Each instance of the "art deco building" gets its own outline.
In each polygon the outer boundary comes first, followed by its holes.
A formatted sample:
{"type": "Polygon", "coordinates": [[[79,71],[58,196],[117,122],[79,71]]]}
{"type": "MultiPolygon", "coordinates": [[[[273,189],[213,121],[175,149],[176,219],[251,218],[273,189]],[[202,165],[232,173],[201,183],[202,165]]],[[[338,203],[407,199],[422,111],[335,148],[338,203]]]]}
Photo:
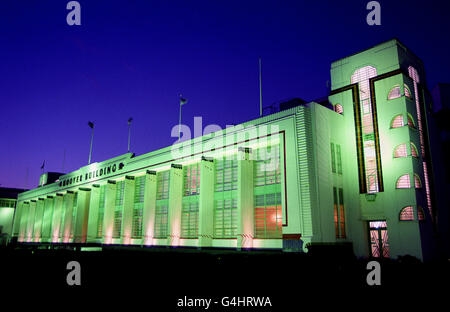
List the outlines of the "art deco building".
{"type": "Polygon", "coordinates": [[[298,101],[297,105],[280,105],[281,109],[258,119],[139,156],[130,153],[98,163],[94,163],[62,176],[56,181],[20,194],[14,225],[14,233],[19,243],[52,244],[121,244],[125,245],[295,249],[301,239],[304,245],[349,243],[357,256],[392,257],[409,254],[423,260],[432,257],[435,245],[434,236],[437,207],[434,195],[434,182],[427,128],[427,113],[430,103],[426,90],[424,66],[416,56],[396,39],[331,63],[331,91],[326,103],[298,101]]]}

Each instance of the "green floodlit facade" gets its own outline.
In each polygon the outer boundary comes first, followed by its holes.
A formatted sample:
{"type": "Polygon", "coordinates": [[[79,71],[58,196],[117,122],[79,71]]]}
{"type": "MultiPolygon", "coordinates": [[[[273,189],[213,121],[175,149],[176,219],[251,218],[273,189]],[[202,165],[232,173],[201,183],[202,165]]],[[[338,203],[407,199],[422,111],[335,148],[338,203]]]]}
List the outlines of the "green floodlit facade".
{"type": "Polygon", "coordinates": [[[139,156],[130,153],[98,163],[94,163],[62,176],[57,181],[20,194],[14,220],[13,235],[19,243],[50,244],[119,244],[123,245],[294,249],[301,237],[303,245],[319,243],[333,244],[350,243],[356,256],[395,257],[408,254],[423,260],[431,256],[434,248],[433,231],[436,210],[433,194],[433,184],[426,119],[428,104],[423,63],[398,41],[394,39],[331,64],[331,92],[329,98],[334,110],[314,102],[267,115],[252,121],[139,156]]]}

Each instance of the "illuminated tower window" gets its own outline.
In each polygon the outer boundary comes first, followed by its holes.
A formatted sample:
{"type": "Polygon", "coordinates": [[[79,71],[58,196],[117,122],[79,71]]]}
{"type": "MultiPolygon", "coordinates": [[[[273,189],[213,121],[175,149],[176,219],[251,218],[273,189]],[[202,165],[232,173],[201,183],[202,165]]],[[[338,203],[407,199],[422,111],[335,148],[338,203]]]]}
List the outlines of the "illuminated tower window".
{"type": "Polygon", "coordinates": [[[333,187],[334,209],[334,216],[335,228],[336,238],[346,238],[345,223],[345,213],[344,208],[343,193],[343,189],[341,188],[337,189],[336,187],[333,187]]]}
{"type": "Polygon", "coordinates": [[[337,113],[342,115],[343,113],[343,106],[341,104],[337,104],[335,105],[334,106],[334,111],[337,112],[337,113]]]}
{"type": "Polygon", "coordinates": [[[425,187],[427,202],[428,209],[431,216],[433,216],[432,210],[431,199],[431,194],[430,190],[427,163],[425,159],[425,149],[423,129],[421,111],[420,103],[419,98],[419,90],[418,85],[420,82],[419,74],[415,68],[410,65],[408,69],[410,78],[413,80],[414,86],[414,95],[416,106],[417,120],[419,132],[421,152],[422,157],[423,161],[423,167],[424,175],[425,187]]]}
{"type": "Polygon", "coordinates": [[[395,147],[394,152],[394,158],[408,157],[406,156],[408,156],[406,144],[404,143],[395,147]]]}
{"type": "Polygon", "coordinates": [[[388,100],[396,99],[397,98],[401,97],[401,93],[400,86],[396,85],[398,86],[394,86],[389,92],[388,96],[388,100]]]}
{"type": "Polygon", "coordinates": [[[415,219],[414,216],[414,211],[412,206],[408,206],[403,208],[402,208],[401,212],[400,210],[399,219],[401,221],[412,221],[415,219]]]}
{"type": "Polygon", "coordinates": [[[407,120],[408,118],[408,126],[415,129],[416,128],[415,125],[413,117],[408,113],[407,120]]]}
{"type": "Polygon", "coordinates": [[[361,103],[361,112],[362,128],[363,132],[362,136],[362,140],[364,148],[364,159],[365,173],[368,193],[374,193],[379,191],[378,172],[378,168],[375,143],[375,136],[373,123],[374,117],[372,110],[370,83],[369,79],[377,76],[377,70],[371,66],[366,66],[355,71],[351,78],[351,84],[358,83],[359,91],[359,96],[361,103]]]}
{"type": "Polygon", "coordinates": [[[422,188],[422,184],[420,178],[417,174],[414,174],[415,186],[416,189],[418,189],[422,188]]]}
{"type": "Polygon", "coordinates": [[[389,258],[389,249],[388,234],[386,221],[370,221],[369,224],[370,248],[372,258],[373,257],[382,257],[389,258]]]}
{"type": "Polygon", "coordinates": [[[396,183],[396,188],[399,189],[406,189],[411,188],[411,184],[410,175],[408,174],[406,174],[400,177],[399,177],[396,183]]]}
{"type": "Polygon", "coordinates": [[[392,119],[391,124],[391,128],[396,128],[403,127],[404,125],[404,119],[402,114],[399,114],[392,119]]]}

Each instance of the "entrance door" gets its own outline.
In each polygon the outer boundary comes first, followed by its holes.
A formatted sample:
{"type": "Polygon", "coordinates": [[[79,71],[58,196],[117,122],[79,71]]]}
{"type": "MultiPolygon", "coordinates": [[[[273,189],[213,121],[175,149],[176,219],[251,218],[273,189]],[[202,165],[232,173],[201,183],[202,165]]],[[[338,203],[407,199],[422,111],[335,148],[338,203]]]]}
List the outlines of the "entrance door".
{"type": "Polygon", "coordinates": [[[370,251],[372,257],[382,257],[389,258],[389,251],[388,234],[386,221],[369,221],[370,251]]]}

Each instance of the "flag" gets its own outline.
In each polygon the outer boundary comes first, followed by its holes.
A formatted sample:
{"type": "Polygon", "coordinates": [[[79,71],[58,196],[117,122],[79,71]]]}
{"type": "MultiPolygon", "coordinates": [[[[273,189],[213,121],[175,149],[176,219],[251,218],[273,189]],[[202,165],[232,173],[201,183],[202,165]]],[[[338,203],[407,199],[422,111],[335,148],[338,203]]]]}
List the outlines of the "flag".
{"type": "Polygon", "coordinates": [[[180,94],[180,106],[181,106],[187,103],[187,99],[183,98],[180,94]]]}
{"type": "Polygon", "coordinates": [[[45,166],[45,160],[44,160],[42,165],[41,168],[43,170],[45,166]]]}
{"type": "Polygon", "coordinates": [[[130,125],[132,120],[134,119],[131,117],[128,119],[128,125],[130,125]]]}
{"type": "Polygon", "coordinates": [[[94,123],[90,121],[89,120],[88,125],[92,130],[94,127],[94,123]]]}

